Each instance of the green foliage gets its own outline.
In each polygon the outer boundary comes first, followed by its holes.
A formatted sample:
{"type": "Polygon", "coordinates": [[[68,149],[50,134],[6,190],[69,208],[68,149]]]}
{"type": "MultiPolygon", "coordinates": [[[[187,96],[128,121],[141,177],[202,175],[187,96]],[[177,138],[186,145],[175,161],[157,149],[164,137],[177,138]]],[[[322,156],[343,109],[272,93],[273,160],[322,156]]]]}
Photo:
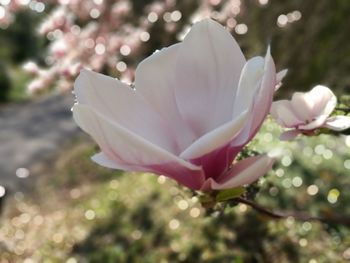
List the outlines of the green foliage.
{"type": "Polygon", "coordinates": [[[0,62],[0,102],[4,102],[8,100],[9,93],[11,86],[11,84],[9,76],[4,64],[0,62]]]}
{"type": "Polygon", "coordinates": [[[5,29],[0,29],[0,58],[12,64],[16,64],[21,63],[30,58],[35,58],[40,60],[42,55],[41,51],[43,47],[43,39],[40,39],[36,31],[39,20],[40,22],[41,15],[38,14],[29,10],[24,10],[17,13],[16,16],[15,22],[5,29]]]}
{"type": "Polygon", "coordinates": [[[346,26],[349,22],[350,2],[346,0],[327,0],[313,1],[297,0],[289,1],[279,0],[271,1],[265,6],[259,7],[256,0],[248,0],[244,1],[247,12],[242,14],[240,20],[248,25],[248,34],[237,37],[247,52],[250,56],[255,55],[258,51],[262,54],[265,52],[267,44],[271,44],[272,50],[272,54],[279,69],[288,68],[288,74],[284,81],[285,85],[279,90],[279,95],[284,95],[299,90],[309,90],[314,84],[322,84],[327,85],[339,94],[345,93],[349,93],[349,88],[350,74],[349,76],[350,60],[346,58],[350,57],[350,44],[349,46],[350,27],[346,26]],[[287,14],[296,10],[300,11],[302,15],[300,20],[293,23],[288,23],[284,28],[279,28],[276,24],[278,16],[282,14],[287,14]]]}
{"type": "Polygon", "coordinates": [[[217,202],[221,202],[230,200],[238,197],[245,193],[246,190],[245,187],[236,187],[238,188],[228,189],[227,189],[220,191],[219,192],[216,196],[215,198],[217,202]]]}

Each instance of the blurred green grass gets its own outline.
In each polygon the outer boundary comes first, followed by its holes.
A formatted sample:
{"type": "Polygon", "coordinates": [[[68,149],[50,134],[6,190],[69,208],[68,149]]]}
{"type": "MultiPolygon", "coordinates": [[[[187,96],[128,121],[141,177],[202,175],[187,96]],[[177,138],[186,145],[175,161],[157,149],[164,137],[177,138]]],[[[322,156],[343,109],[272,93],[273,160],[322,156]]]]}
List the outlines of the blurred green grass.
{"type": "Polygon", "coordinates": [[[24,72],[22,68],[18,66],[12,66],[9,70],[9,75],[11,80],[12,86],[9,92],[8,99],[8,101],[13,102],[20,102],[28,100],[30,97],[27,92],[26,89],[27,85],[31,79],[32,79],[28,73],[24,72]]]}

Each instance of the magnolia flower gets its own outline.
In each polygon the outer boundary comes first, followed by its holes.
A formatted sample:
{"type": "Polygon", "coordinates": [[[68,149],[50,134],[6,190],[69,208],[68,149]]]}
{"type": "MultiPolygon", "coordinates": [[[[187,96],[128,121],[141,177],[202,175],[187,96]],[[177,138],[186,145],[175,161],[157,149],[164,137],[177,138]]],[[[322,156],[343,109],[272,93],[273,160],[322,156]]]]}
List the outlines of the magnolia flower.
{"type": "Polygon", "coordinates": [[[317,85],[310,91],[305,93],[299,92],[294,93],[291,100],[282,100],[274,102],[271,107],[271,115],[280,125],[286,128],[293,128],[281,134],[281,140],[289,140],[294,138],[299,134],[312,134],[316,129],[323,128],[328,128],[337,131],[345,130],[350,127],[350,117],[344,116],[339,116],[329,117],[335,108],[337,103],[337,99],[333,92],[328,88],[321,85],[317,85]]]}
{"type": "Polygon", "coordinates": [[[182,42],[163,49],[155,53],[140,63],[135,72],[135,82],[132,88],[116,79],[83,69],[75,83],[74,91],[77,101],[73,108],[73,114],[76,122],[83,130],[92,136],[101,148],[101,152],[92,157],[95,162],[106,167],[131,171],[145,171],[164,175],[191,189],[205,191],[238,187],[255,181],[269,170],[273,163],[273,159],[266,155],[260,155],[233,162],[239,152],[255,135],[269,112],[275,87],[277,83],[275,66],[269,50],[265,57],[255,57],[247,61],[233,37],[217,22],[207,19],[195,24],[182,42]]]}

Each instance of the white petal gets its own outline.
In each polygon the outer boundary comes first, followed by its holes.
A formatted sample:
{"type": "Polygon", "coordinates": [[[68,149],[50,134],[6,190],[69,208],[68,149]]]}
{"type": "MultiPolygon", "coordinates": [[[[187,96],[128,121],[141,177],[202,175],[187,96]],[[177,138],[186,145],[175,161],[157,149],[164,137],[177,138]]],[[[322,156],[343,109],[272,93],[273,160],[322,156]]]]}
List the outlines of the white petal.
{"type": "Polygon", "coordinates": [[[127,169],[130,168],[125,165],[117,165],[117,163],[108,158],[103,152],[100,152],[100,153],[93,155],[91,158],[94,162],[104,167],[112,169],[129,170],[127,169]]]}
{"type": "Polygon", "coordinates": [[[171,152],[179,152],[174,136],[170,135],[174,132],[169,128],[164,121],[138,93],[127,85],[113,78],[87,70],[83,70],[75,82],[74,91],[77,97],[78,103],[88,105],[97,112],[107,117],[111,121],[119,124],[149,141],[171,152]]]}
{"type": "Polygon", "coordinates": [[[320,116],[311,122],[303,125],[299,125],[297,128],[300,130],[314,130],[323,126],[326,121],[328,117],[327,115],[322,115],[320,116]]]}
{"type": "Polygon", "coordinates": [[[243,68],[240,78],[236,97],[235,98],[233,112],[233,116],[237,116],[251,107],[254,101],[254,96],[256,95],[256,91],[260,88],[262,77],[264,73],[264,57],[254,57],[246,62],[243,68]]]}
{"type": "Polygon", "coordinates": [[[183,151],[186,148],[195,140],[194,135],[185,123],[180,115],[176,102],[174,91],[177,84],[175,77],[175,68],[178,51],[181,44],[176,44],[156,52],[141,62],[136,69],[135,78],[135,85],[137,92],[146,99],[165,121],[171,130],[176,132],[174,135],[179,146],[179,152],[183,151]]]}
{"type": "Polygon", "coordinates": [[[333,111],[336,106],[337,102],[337,98],[334,94],[328,87],[320,85],[316,85],[309,93],[311,98],[312,97],[313,98],[315,102],[314,101],[313,113],[318,116],[320,115],[324,115],[329,116],[333,111]]]}
{"type": "Polygon", "coordinates": [[[227,123],[204,135],[197,140],[180,155],[180,157],[188,160],[197,158],[209,153],[229,143],[240,131],[243,127],[245,123],[248,112],[246,111],[232,121],[227,123]]]}
{"type": "Polygon", "coordinates": [[[272,116],[281,126],[289,128],[294,127],[298,125],[303,123],[295,114],[291,105],[290,101],[286,100],[279,100],[281,101],[276,101],[272,103],[271,109],[270,112],[272,116]]]}
{"type": "Polygon", "coordinates": [[[312,114],[312,110],[314,106],[314,102],[308,93],[296,92],[295,92],[292,97],[291,102],[293,109],[293,110],[300,120],[306,121],[310,121],[315,117],[313,113],[312,114]]]}
{"type": "Polygon", "coordinates": [[[274,162],[274,158],[271,158],[266,155],[260,155],[258,156],[250,157],[239,162],[233,165],[233,166],[226,176],[225,180],[216,182],[212,182],[212,189],[218,190],[234,188],[240,186],[250,184],[256,181],[260,177],[267,173],[271,168],[274,162]]]}
{"type": "Polygon", "coordinates": [[[91,135],[101,148],[104,154],[106,154],[111,161],[115,158],[119,160],[123,160],[126,165],[132,164],[143,165],[156,165],[173,162],[186,168],[192,170],[200,170],[200,168],[162,149],[130,131],[119,125],[111,122],[99,113],[84,105],[75,104],[73,108],[73,116],[78,125],[87,133],[91,135]]]}
{"type": "Polygon", "coordinates": [[[283,78],[287,75],[288,71],[288,69],[284,69],[284,70],[279,71],[276,76],[276,83],[278,83],[282,82],[283,78]]]}
{"type": "Polygon", "coordinates": [[[313,121],[323,115],[326,117],[329,116],[336,106],[337,100],[335,96],[331,90],[324,86],[319,85],[315,87],[310,91],[305,93],[297,92],[293,95],[291,102],[294,110],[298,116],[298,118],[309,122],[313,121]]]}
{"type": "Polygon", "coordinates": [[[276,76],[275,65],[270,52],[270,48],[268,48],[267,53],[265,57],[264,72],[261,82],[261,84],[257,91],[254,95],[254,101],[252,106],[250,110],[251,113],[247,122],[244,128],[241,132],[240,135],[235,138],[232,143],[232,147],[242,146],[254,137],[259,130],[270,110],[272,102],[276,80],[276,76]]]}
{"type": "Polygon", "coordinates": [[[335,117],[328,118],[324,126],[324,127],[337,131],[341,131],[350,128],[350,117],[346,116],[333,116],[335,117]]]}
{"type": "Polygon", "coordinates": [[[245,62],[245,59],[238,45],[230,33],[219,24],[209,19],[207,19],[195,24],[185,38],[180,47],[176,70],[177,84],[175,94],[177,103],[182,116],[196,134],[198,138],[208,132],[232,119],[232,113],[234,98],[238,84],[240,74],[245,62]]]}
{"type": "Polygon", "coordinates": [[[87,106],[76,104],[73,108],[73,115],[77,123],[97,142],[106,158],[99,157],[94,159],[103,165],[114,168],[132,171],[139,171],[156,173],[165,175],[175,180],[179,183],[193,190],[199,190],[204,181],[204,172],[200,167],[187,162],[147,141],[135,134],[116,124],[110,122],[105,117],[94,111],[87,106]]]}

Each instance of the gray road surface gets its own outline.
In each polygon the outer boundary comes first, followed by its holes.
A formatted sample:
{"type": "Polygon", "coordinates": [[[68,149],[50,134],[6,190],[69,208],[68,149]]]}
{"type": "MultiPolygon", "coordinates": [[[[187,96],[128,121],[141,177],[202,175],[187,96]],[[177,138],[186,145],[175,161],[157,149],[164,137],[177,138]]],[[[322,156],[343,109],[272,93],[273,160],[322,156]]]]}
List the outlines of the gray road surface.
{"type": "Polygon", "coordinates": [[[61,145],[80,133],[72,118],[71,109],[74,100],[72,94],[68,95],[55,95],[47,97],[29,103],[8,105],[0,108],[0,185],[6,186],[11,190],[19,189],[27,183],[32,175],[24,179],[16,176],[16,170],[21,167],[25,168],[29,168],[52,157],[59,150],[61,145]]]}

